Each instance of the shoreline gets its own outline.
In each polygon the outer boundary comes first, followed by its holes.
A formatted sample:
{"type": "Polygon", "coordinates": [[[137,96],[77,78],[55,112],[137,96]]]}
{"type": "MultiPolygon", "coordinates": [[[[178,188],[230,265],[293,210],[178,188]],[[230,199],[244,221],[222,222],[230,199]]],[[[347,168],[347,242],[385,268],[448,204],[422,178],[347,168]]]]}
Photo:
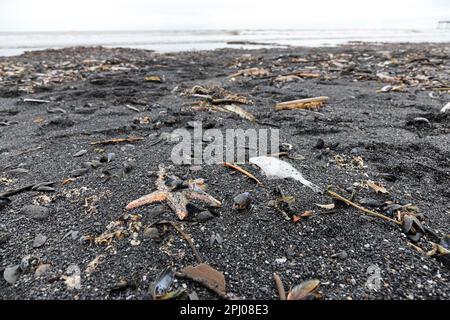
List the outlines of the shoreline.
{"type": "MultiPolygon", "coordinates": [[[[177,30],[143,31],[135,32],[131,31],[83,32],[56,32],[0,33],[0,55],[10,54],[7,50],[42,48],[60,48],[78,46],[90,46],[125,47],[155,50],[161,52],[177,52],[194,49],[207,50],[230,47],[238,49],[240,45],[228,45],[228,43],[274,43],[285,46],[304,47],[332,46],[346,44],[352,41],[400,43],[405,42],[417,43],[426,42],[442,43],[450,42],[450,30],[428,29],[354,29],[333,29],[263,30],[177,30]]],[[[244,46],[243,49],[252,49],[251,46],[244,46]]]]}

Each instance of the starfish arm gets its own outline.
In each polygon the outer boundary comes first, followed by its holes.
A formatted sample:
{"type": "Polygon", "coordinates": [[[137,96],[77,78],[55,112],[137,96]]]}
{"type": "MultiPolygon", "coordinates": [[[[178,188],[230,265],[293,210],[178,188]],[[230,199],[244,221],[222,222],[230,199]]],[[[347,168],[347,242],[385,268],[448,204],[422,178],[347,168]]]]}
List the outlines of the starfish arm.
{"type": "Polygon", "coordinates": [[[185,194],[177,192],[175,193],[169,193],[167,198],[167,202],[170,208],[176,213],[180,220],[181,220],[185,219],[188,215],[188,214],[187,208],[188,200],[184,195],[185,194]]]}
{"type": "Polygon", "coordinates": [[[220,207],[222,206],[221,202],[216,199],[207,193],[205,192],[199,192],[191,190],[186,190],[184,193],[187,199],[192,200],[196,200],[201,201],[210,205],[214,207],[220,207]]]}
{"type": "Polygon", "coordinates": [[[136,208],[144,205],[167,200],[167,196],[168,196],[167,192],[161,191],[156,191],[152,193],[151,193],[131,202],[126,206],[126,210],[128,210],[136,208]]]}

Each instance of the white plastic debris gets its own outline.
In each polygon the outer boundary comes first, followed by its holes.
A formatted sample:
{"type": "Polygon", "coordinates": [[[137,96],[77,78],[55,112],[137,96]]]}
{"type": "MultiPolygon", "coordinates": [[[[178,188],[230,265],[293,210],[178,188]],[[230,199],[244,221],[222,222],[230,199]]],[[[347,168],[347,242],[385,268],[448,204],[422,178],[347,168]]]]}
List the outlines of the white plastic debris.
{"type": "Polygon", "coordinates": [[[269,179],[277,179],[292,178],[298,181],[311,189],[315,192],[320,193],[322,192],[320,187],[305,179],[300,172],[287,162],[283,161],[278,158],[266,156],[262,156],[258,157],[254,157],[249,159],[250,163],[254,164],[260,167],[264,172],[269,179]]]}
{"type": "Polygon", "coordinates": [[[441,110],[442,113],[448,112],[450,109],[450,102],[446,104],[441,110]]]}

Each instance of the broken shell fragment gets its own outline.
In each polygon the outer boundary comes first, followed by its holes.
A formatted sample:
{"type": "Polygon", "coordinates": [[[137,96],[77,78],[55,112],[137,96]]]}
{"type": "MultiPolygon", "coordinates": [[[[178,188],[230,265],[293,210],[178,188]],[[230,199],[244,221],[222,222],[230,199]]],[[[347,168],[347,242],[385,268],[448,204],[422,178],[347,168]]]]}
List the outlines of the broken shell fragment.
{"type": "Polygon", "coordinates": [[[149,289],[151,297],[156,300],[157,299],[162,296],[168,291],[172,284],[173,283],[175,274],[171,267],[168,267],[163,270],[152,284],[151,284],[149,289]]]}
{"type": "Polygon", "coordinates": [[[318,296],[314,293],[320,285],[320,281],[316,279],[311,279],[313,280],[308,280],[303,282],[292,289],[289,293],[287,297],[287,300],[305,300],[314,299],[318,296]]]}

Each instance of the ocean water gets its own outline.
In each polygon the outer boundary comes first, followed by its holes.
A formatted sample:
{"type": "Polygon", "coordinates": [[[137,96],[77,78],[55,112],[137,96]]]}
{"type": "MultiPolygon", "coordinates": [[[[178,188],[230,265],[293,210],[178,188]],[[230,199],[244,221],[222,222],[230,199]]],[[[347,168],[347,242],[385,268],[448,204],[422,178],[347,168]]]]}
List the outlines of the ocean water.
{"type": "Polygon", "coordinates": [[[305,30],[214,30],[180,31],[121,31],[99,32],[29,32],[25,33],[11,32],[0,32],[0,56],[8,56],[21,54],[25,51],[74,46],[93,46],[101,45],[107,47],[120,47],[149,49],[161,52],[196,50],[204,50],[229,47],[234,48],[255,48],[279,46],[329,46],[343,44],[354,41],[381,42],[450,42],[450,29],[375,29],[305,30]],[[240,42],[251,42],[251,44],[244,44],[240,42]]]}

